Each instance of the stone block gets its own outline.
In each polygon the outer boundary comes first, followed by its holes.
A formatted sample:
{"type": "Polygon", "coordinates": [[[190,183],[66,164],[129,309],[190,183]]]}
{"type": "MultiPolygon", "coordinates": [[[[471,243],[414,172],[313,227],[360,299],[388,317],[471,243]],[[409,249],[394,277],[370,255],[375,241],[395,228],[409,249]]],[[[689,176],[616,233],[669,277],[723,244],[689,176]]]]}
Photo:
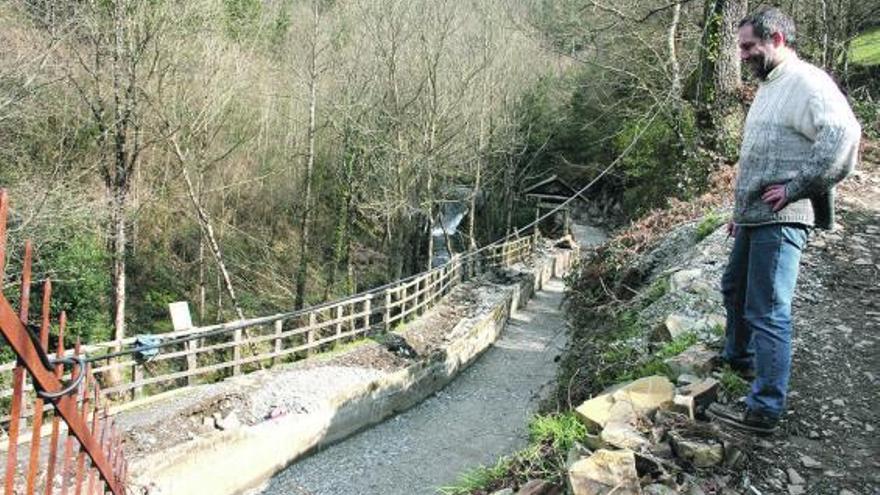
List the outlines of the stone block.
{"type": "Polygon", "coordinates": [[[643,415],[649,415],[659,408],[672,402],[675,392],[674,384],[665,376],[650,376],[636,380],[613,393],[614,400],[619,401],[626,401],[632,404],[636,412],[643,415]]]}
{"type": "Polygon", "coordinates": [[[671,433],[670,438],[673,449],[676,455],[680,458],[691,463],[697,467],[710,467],[720,464],[724,459],[724,450],[721,444],[711,439],[687,439],[676,433],[671,433]]]}
{"type": "Polygon", "coordinates": [[[588,432],[583,439],[585,447],[593,451],[609,447],[608,444],[601,439],[601,435],[588,432]]]}
{"type": "Polygon", "coordinates": [[[641,434],[636,427],[639,421],[639,417],[633,405],[629,402],[621,400],[615,402],[610,411],[609,418],[600,435],[601,439],[611,445],[619,448],[635,450],[639,450],[650,446],[650,441],[641,434]]]}
{"type": "Polygon", "coordinates": [[[599,450],[591,456],[572,465],[568,472],[568,477],[571,494],[577,495],[641,495],[638,475],[636,469],[634,453],[628,450],[613,451],[607,450],[599,450]]]}
{"type": "Polygon", "coordinates": [[[665,362],[676,376],[686,374],[704,376],[710,373],[713,367],[717,354],[709,349],[703,344],[696,344],[678,355],[665,360],[665,362]]]}
{"type": "Polygon", "coordinates": [[[611,409],[615,401],[610,394],[603,394],[586,401],[576,408],[575,412],[577,416],[587,427],[592,428],[595,432],[604,427],[609,417],[611,409]]]}
{"type": "Polygon", "coordinates": [[[673,410],[686,415],[692,420],[703,413],[709,405],[717,400],[717,394],[719,387],[719,382],[713,378],[708,378],[679,388],[673,400],[673,410]]]}

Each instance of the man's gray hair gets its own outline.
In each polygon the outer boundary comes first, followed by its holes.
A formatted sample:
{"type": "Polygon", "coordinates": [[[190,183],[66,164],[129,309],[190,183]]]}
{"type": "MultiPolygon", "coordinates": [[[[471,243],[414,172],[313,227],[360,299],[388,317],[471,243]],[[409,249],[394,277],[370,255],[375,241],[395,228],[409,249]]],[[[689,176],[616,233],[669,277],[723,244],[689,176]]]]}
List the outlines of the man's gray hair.
{"type": "Polygon", "coordinates": [[[795,25],[793,19],[777,8],[763,8],[741,20],[739,26],[750,25],[753,27],[755,35],[765,41],[771,39],[774,34],[779,33],[783,35],[786,45],[794,47],[797,41],[795,25]]]}

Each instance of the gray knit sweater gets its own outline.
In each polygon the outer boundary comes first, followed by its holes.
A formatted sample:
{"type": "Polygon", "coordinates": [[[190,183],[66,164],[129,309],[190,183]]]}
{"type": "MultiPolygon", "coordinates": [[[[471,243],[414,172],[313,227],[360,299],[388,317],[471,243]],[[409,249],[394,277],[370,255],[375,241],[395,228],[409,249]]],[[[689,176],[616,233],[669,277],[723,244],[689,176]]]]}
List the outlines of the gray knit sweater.
{"type": "Polygon", "coordinates": [[[852,171],[857,161],[861,129],[845,98],[831,78],[822,70],[792,56],[775,68],[759,88],[746,120],[735,192],[734,223],[749,226],[777,223],[791,223],[828,228],[833,225],[833,186],[852,171]],[[784,184],[788,203],[783,209],[775,213],[761,198],[763,191],[773,184],[784,184]]]}

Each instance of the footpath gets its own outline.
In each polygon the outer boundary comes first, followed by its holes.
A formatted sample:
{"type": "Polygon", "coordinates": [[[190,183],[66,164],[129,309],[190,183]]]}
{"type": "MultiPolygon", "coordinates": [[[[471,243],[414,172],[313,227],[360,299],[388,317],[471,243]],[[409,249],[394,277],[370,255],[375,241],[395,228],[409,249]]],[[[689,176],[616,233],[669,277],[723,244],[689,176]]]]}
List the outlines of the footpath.
{"type": "Polygon", "coordinates": [[[262,493],[268,495],[426,495],[436,493],[438,487],[453,482],[460,473],[475,465],[494,463],[497,457],[520,448],[527,442],[526,424],[529,417],[536,411],[543,390],[555,377],[554,359],[563,351],[566,341],[564,318],[559,310],[564,284],[555,278],[523,309],[513,315],[499,340],[447,387],[417,406],[357,435],[325,449],[298,462],[271,480],[262,493]]]}
{"type": "MultiPolygon", "coordinates": [[[[267,495],[405,495],[434,494],[474,466],[495,464],[497,458],[519,449],[527,443],[526,425],[542,400],[552,393],[559,357],[566,347],[568,334],[562,306],[565,287],[561,279],[553,279],[523,308],[513,313],[500,338],[474,363],[446,387],[417,406],[386,421],[297,462],[268,482],[260,493],[267,495]]],[[[594,245],[605,239],[600,229],[585,227],[575,230],[575,239],[582,248],[594,245]]]]}

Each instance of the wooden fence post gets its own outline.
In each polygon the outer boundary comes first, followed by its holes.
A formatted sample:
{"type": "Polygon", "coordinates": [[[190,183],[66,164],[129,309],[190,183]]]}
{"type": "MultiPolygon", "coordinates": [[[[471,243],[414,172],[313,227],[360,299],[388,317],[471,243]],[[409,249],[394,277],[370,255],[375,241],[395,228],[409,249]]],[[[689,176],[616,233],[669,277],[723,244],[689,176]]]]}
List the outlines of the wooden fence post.
{"type": "Polygon", "coordinates": [[[241,374],[241,366],[239,362],[241,358],[241,348],[240,344],[242,339],[242,329],[235,329],[233,336],[234,342],[235,344],[233,348],[233,360],[236,364],[233,365],[233,375],[237,376],[241,374]]]}
{"type": "Polygon", "coordinates": [[[397,300],[398,300],[399,318],[399,323],[405,323],[406,299],[406,290],[405,285],[401,285],[396,288],[397,300]]]}
{"type": "Polygon", "coordinates": [[[540,223],[540,207],[536,206],[535,213],[535,222],[533,234],[533,238],[536,244],[538,240],[540,235],[539,225],[540,223]]]}
{"type": "Polygon", "coordinates": [[[187,385],[191,386],[196,384],[196,376],[193,372],[198,366],[197,352],[199,345],[199,339],[194,339],[189,341],[184,345],[187,352],[186,358],[188,375],[187,378],[187,385]]]}
{"type": "Polygon", "coordinates": [[[335,346],[338,347],[342,338],[342,319],[344,315],[343,305],[338,305],[335,309],[335,318],[337,321],[335,325],[335,331],[336,339],[334,340],[335,346]]]}
{"type": "Polygon", "coordinates": [[[391,288],[385,290],[385,303],[383,318],[384,329],[385,333],[389,333],[391,330],[390,321],[391,323],[391,288]]]}
{"type": "Polygon", "coordinates": [[[139,398],[143,395],[143,386],[137,386],[137,384],[143,380],[143,368],[141,364],[136,363],[132,365],[132,384],[135,385],[132,389],[132,400],[135,400],[139,398]]]}
{"type": "MultiPolygon", "coordinates": [[[[308,320],[307,343],[310,346],[315,340],[316,335],[315,334],[316,316],[315,312],[310,312],[308,320]]],[[[313,347],[309,347],[307,350],[307,356],[312,356],[315,352],[313,347]]]]}
{"type": "Polygon", "coordinates": [[[282,340],[281,335],[283,332],[283,320],[278,319],[274,323],[274,328],[275,336],[273,350],[275,355],[272,359],[272,363],[273,367],[279,360],[279,358],[277,355],[281,352],[282,348],[282,340]]]}
{"type": "Polygon", "coordinates": [[[367,295],[364,304],[365,317],[364,318],[364,334],[369,333],[370,329],[370,318],[372,310],[371,300],[373,295],[367,295]]]}

